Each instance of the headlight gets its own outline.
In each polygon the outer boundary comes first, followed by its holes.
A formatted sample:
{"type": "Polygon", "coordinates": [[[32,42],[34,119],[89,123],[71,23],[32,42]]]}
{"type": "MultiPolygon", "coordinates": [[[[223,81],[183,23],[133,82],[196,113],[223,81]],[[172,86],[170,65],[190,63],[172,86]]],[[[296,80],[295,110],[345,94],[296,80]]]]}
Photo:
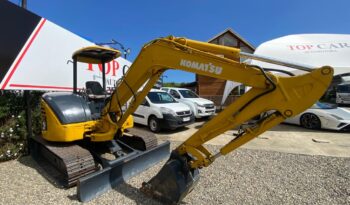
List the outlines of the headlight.
{"type": "Polygon", "coordinates": [[[336,115],[332,114],[329,114],[338,120],[342,120],[344,119],[336,115]]]}
{"type": "Polygon", "coordinates": [[[197,106],[198,107],[204,107],[204,106],[195,102],[195,103],[197,106]]]}
{"type": "Polygon", "coordinates": [[[160,107],[160,109],[163,114],[167,114],[176,115],[176,113],[172,110],[168,108],[164,107],[160,107]]]}

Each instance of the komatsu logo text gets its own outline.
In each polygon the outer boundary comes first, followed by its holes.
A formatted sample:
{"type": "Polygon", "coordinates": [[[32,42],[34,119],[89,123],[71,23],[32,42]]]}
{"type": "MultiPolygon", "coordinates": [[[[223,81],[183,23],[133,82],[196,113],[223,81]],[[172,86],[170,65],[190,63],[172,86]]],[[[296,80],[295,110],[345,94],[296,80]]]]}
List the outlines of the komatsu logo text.
{"type": "Polygon", "coordinates": [[[218,75],[222,73],[222,67],[216,66],[214,64],[210,63],[201,63],[193,61],[181,59],[180,64],[182,66],[195,69],[198,70],[210,73],[214,73],[218,75]]]}

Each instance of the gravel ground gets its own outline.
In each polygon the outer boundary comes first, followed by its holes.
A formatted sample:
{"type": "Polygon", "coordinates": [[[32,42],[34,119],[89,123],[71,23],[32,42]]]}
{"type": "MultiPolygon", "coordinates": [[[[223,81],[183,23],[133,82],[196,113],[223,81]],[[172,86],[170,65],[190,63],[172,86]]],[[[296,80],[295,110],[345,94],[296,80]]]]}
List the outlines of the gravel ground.
{"type": "MultiPolygon", "coordinates": [[[[189,204],[350,204],[350,158],[343,158],[292,154],[269,151],[239,149],[227,156],[217,159],[212,166],[202,170],[200,180],[194,191],[185,198],[184,203],[189,204]]],[[[57,188],[46,180],[43,176],[42,171],[30,157],[22,157],[20,160],[0,163],[0,204],[80,204],[77,200],[75,194],[76,188],[66,190],[57,188]]],[[[162,163],[99,197],[85,204],[159,204],[144,196],[138,189],[143,181],[149,180],[161,167],[162,163]]],[[[218,147],[208,146],[210,150],[218,147]]]]}

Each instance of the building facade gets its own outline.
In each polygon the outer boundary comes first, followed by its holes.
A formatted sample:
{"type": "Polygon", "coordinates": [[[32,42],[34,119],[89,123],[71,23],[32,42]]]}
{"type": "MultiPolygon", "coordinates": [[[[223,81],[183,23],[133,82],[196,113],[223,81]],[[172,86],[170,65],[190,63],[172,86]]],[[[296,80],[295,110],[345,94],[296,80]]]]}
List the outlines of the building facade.
{"type": "MultiPolygon", "coordinates": [[[[201,97],[209,99],[213,101],[216,105],[220,105],[223,94],[225,87],[226,81],[224,80],[208,77],[206,76],[196,75],[196,80],[197,84],[196,91],[201,97]]],[[[231,29],[229,28],[222,32],[217,35],[208,41],[210,43],[228,46],[241,49],[241,51],[249,53],[253,53],[256,48],[231,29]]],[[[227,99],[226,103],[231,103],[235,99],[236,95],[232,94],[227,99]]],[[[238,96],[240,93],[238,88],[238,90],[238,96]]]]}

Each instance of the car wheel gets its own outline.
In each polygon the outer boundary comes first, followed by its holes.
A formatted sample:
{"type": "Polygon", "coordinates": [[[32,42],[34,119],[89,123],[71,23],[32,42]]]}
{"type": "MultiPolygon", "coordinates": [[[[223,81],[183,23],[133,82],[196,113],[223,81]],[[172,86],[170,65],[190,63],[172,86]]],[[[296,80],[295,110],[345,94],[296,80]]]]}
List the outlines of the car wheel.
{"type": "Polygon", "coordinates": [[[321,127],[321,122],[319,118],[314,114],[310,113],[306,113],[302,115],[300,119],[300,125],[305,128],[310,129],[320,129],[321,127]]]}
{"type": "Polygon", "coordinates": [[[160,126],[158,118],[154,116],[151,116],[149,119],[148,124],[149,128],[151,131],[156,133],[160,131],[160,126]]]}

